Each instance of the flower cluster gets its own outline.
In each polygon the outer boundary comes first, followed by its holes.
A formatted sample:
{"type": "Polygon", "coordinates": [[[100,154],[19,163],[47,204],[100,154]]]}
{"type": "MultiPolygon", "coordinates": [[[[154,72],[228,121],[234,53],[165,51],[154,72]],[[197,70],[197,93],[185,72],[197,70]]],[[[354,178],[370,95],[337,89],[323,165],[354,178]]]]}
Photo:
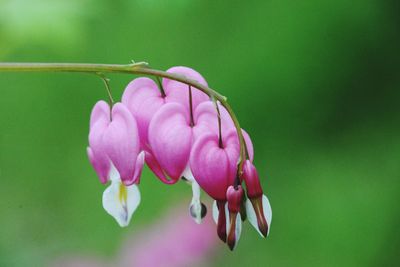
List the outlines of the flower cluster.
{"type": "MultiPolygon", "coordinates": [[[[103,205],[106,211],[116,219],[120,226],[127,226],[140,201],[138,186],[142,169],[145,162],[152,171],[163,183],[171,185],[183,179],[192,185],[193,196],[189,209],[191,215],[198,224],[206,214],[206,207],[200,200],[201,189],[214,199],[213,210],[213,217],[217,225],[218,237],[232,249],[237,245],[241,232],[242,220],[248,219],[261,235],[267,237],[272,217],[272,211],[267,198],[263,193],[255,166],[253,164],[253,145],[247,133],[241,129],[242,142],[236,126],[229,113],[219,101],[211,101],[207,94],[184,83],[165,78],[158,84],[150,78],[141,77],[133,80],[124,91],[121,102],[111,106],[102,100],[97,103],[91,112],[88,154],[90,160],[102,183],[112,182],[103,195],[103,205]],[[244,146],[246,157],[240,156],[244,146]],[[246,191],[242,186],[244,182],[246,191]]],[[[174,67],[166,71],[196,81],[206,87],[207,83],[199,73],[186,67],[174,67]]]]}

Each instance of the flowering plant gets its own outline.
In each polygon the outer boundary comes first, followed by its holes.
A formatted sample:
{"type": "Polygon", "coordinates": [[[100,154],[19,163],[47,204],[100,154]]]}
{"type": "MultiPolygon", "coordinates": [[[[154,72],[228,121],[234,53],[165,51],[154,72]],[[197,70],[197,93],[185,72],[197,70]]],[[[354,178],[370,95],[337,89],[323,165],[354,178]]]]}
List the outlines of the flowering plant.
{"type": "Polygon", "coordinates": [[[87,149],[89,159],[102,184],[110,183],[103,194],[103,208],[123,227],[128,225],[140,202],[140,192],[138,187],[143,166],[145,162],[159,180],[169,186],[181,180],[187,181],[192,187],[193,197],[189,207],[190,216],[199,224],[206,214],[206,207],[200,200],[201,188],[214,200],[212,215],[217,225],[217,233],[220,239],[228,245],[231,250],[235,248],[241,235],[242,221],[247,219],[264,238],[269,234],[272,216],[270,204],[263,192],[256,168],[253,164],[254,151],[250,137],[240,126],[235,114],[224,96],[209,88],[205,79],[196,71],[187,67],[173,67],[165,72],[149,68],[147,63],[135,63],[126,65],[79,64],[0,63],[0,71],[62,71],[94,73],[100,76],[105,83],[109,98],[109,103],[102,100],[98,101],[93,108],[90,116],[89,145],[87,149]],[[110,90],[109,81],[103,74],[107,72],[131,73],[157,77],[155,81],[146,77],[135,78],[127,87],[120,102],[115,103],[110,90]]]}

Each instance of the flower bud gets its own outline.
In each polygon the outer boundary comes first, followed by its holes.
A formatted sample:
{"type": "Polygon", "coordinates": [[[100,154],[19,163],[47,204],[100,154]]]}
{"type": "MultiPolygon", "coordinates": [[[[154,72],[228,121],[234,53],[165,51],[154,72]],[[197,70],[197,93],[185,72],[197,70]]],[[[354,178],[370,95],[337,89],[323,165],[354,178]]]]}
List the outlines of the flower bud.
{"type": "Polygon", "coordinates": [[[228,210],[231,212],[237,213],[240,212],[242,200],[243,198],[243,190],[241,186],[240,185],[236,188],[233,186],[228,187],[226,194],[227,199],[228,203],[228,210]]]}
{"type": "Polygon", "coordinates": [[[267,198],[264,194],[260,183],[257,171],[254,165],[248,160],[244,163],[243,172],[243,178],[246,184],[247,194],[248,198],[250,198],[246,200],[246,211],[249,221],[253,226],[260,234],[261,236],[265,237],[269,234],[269,229],[272,217],[272,213],[271,208],[269,202],[267,198]]]}
{"type": "Polygon", "coordinates": [[[251,160],[246,160],[246,161],[243,167],[243,176],[242,176],[245,182],[247,190],[247,195],[250,199],[253,198],[259,197],[263,195],[263,191],[260,183],[257,171],[255,167],[250,161],[251,160]]]}
{"type": "Polygon", "coordinates": [[[227,212],[228,216],[226,220],[227,238],[227,244],[232,251],[236,246],[239,240],[241,232],[241,214],[240,216],[241,205],[243,198],[244,193],[242,188],[239,184],[237,187],[231,186],[229,187],[226,194],[228,202],[227,205],[227,212]]]}

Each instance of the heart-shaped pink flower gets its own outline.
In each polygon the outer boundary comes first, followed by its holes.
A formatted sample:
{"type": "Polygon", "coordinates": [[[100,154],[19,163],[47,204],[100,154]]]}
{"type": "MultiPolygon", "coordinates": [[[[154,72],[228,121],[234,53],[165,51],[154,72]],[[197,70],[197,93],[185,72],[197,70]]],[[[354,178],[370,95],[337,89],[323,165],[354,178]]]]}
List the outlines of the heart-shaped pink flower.
{"type": "Polygon", "coordinates": [[[190,156],[190,167],[195,178],[203,190],[209,194],[214,200],[226,201],[226,192],[228,187],[233,184],[235,178],[237,173],[237,165],[239,158],[240,146],[239,148],[237,134],[235,130],[231,130],[222,141],[222,146],[220,145],[218,136],[214,133],[207,134],[202,136],[194,143],[192,152],[190,156]]]}
{"type": "MultiPolygon", "coordinates": [[[[191,123],[189,114],[183,105],[176,103],[169,103],[163,106],[157,113],[152,120],[149,127],[149,143],[154,157],[166,174],[174,180],[179,179],[188,166],[191,149],[194,142],[204,134],[211,133],[218,135],[218,119],[216,109],[214,105],[211,101],[206,101],[198,105],[194,112],[193,125],[191,123]]],[[[233,127],[233,123],[226,111],[221,107],[222,112],[221,115],[221,125],[223,132],[233,127]]]]}
{"type": "Polygon", "coordinates": [[[140,152],[140,144],[138,131],[136,121],[127,108],[122,103],[116,103],[113,107],[111,113],[108,104],[103,101],[99,101],[94,107],[92,111],[90,123],[89,144],[87,150],[89,159],[103,184],[111,180],[111,185],[103,192],[103,206],[108,213],[114,217],[120,226],[127,226],[133,213],[140,203],[140,194],[136,184],[138,185],[144,161],[144,152],[140,152]]]}
{"type": "Polygon", "coordinates": [[[119,173],[121,179],[125,185],[130,185],[134,183],[138,183],[143,163],[143,154],[139,155],[140,147],[138,132],[136,122],[134,118],[123,104],[119,103],[115,104],[112,109],[112,113],[110,115],[110,109],[107,103],[103,101],[99,101],[94,107],[91,115],[89,139],[88,156],[102,183],[106,183],[109,179],[112,164],[119,173]]]}
{"type": "MultiPolygon", "coordinates": [[[[151,79],[142,77],[135,79],[129,83],[124,92],[122,98],[122,103],[126,105],[130,111],[137,120],[142,147],[148,151],[148,129],[151,119],[162,106],[167,103],[179,103],[185,106],[187,112],[189,112],[189,86],[179,82],[165,78],[162,80],[162,86],[165,94],[164,96],[156,83],[151,79]]],[[[205,80],[199,73],[188,67],[172,67],[166,72],[178,74],[197,81],[207,87],[207,83],[205,80]]],[[[209,97],[204,93],[198,90],[194,89],[192,91],[192,102],[194,110],[201,102],[209,100],[209,97]]]]}

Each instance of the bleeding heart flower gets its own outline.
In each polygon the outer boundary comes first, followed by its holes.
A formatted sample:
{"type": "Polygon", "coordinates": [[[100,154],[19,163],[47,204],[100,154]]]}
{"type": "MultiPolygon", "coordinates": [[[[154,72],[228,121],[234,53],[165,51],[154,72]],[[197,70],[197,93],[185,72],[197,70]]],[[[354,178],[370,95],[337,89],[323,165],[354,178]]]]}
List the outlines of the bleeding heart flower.
{"type": "Polygon", "coordinates": [[[217,231],[218,235],[222,241],[226,242],[226,214],[225,210],[226,198],[226,193],[229,186],[233,184],[237,173],[237,165],[239,158],[240,148],[237,141],[238,137],[234,129],[225,137],[220,139],[217,134],[213,133],[203,135],[194,143],[192,152],[190,156],[190,167],[196,180],[204,191],[217,201],[213,209],[214,218],[217,217],[217,231]]]}
{"type": "Polygon", "coordinates": [[[91,114],[89,140],[89,146],[87,150],[90,161],[98,175],[102,183],[106,183],[111,179],[111,184],[105,191],[103,195],[103,206],[108,213],[114,217],[121,226],[127,226],[133,213],[139,204],[140,200],[140,192],[135,184],[139,183],[142,169],[144,162],[144,152],[140,152],[140,145],[137,127],[135,119],[124,105],[120,103],[114,104],[111,114],[109,105],[103,101],[98,101],[94,107],[91,114]]]}
{"type": "MultiPolygon", "coordinates": [[[[218,126],[217,113],[213,103],[209,101],[200,104],[193,113],[193,121],[183,105],[176,103],[169,103],[165,105],[156,113],[151,122],[149,128],[149,143],[152,150],[153,154],[160,166],[171,179],[176,180],[183,176],[183,173],[190,170],[188,164],[193,143],[200,137],[205,134],[211,133],[218,134],[218,126]]],[[[223,118],[221,122],[223,131],[232,127],[232,123],[227,116],[220,116],[223,118]]]]}
{"type": "Polygon", "coordinates": [[[272,210],[268,198],[264,195],[259,179],[257,171],[255,167],[250,160],[246,160],[243,169],[243,178],[245,182],[247,190],[247,194],[248,198],[246,201],[246,209],[247,217],[249,221],[255,229],[259,232],[261,236],[266,237],[269,233],[272,217],[272,210]]]}
{"type": "MultiPolygon", "coordinates": [[[[173,184],[177,182],[179,178],[173,179],[168,179],[166,174],[157,159],[153,154],[152,148],[150,147],[148,137],[148,130],[150,122],[159,109],[167,103],[181,103],[189,114],[190,107],[195,108],[202,102],[209,100],[209,97],[204,93],[198,90],[191,90],[192,107],[189,103],[189,89],[188,85],[169,79],[163,79],[161,89],[152,79],[142,77],[134,80],[127,86],[122,97],[122,102],[126,105],[137,120],[142,148],[146,151],[145,161],[149,167],[161,181],[167,184],[173,184]]],[[[193,79],[206,86],[208,84],[199,73],[188,67],[172,67],[166,72],[178,74],[193,79]]]]}
{"type": "MultiPolygon", "coordinates": [[[[148,143],[148,129],[151,119],[162,106],[167,103],[179,103],[185,106],[188,113],[189,111],[189,94],[188,85],[172,80],[165,78],[162,81],[162,88],[159,88],[158,86],[152,79],[144,77],[140,77],[129,83],[124,92],[122,98],[122,103],[127,106],[130,111],[136,119],[138,124],[140,139],[143,147],[147,149],[148,143]]],[[[192,69],[187,67],[172,67],[166,72],[178,74],[197,81],[207,87],[207,83],[205,80],[199,73],[192,69]]],[[[209,97],[204,93],[198,90],[193,90],[192,95],[192,102],[193,108],[196,108],[201,102],[208,101],[209,97]]]]}
{"type": "MultiPolygon", "coordinates": [[[[188,85],[169,79],[163,79],[161,89],[157,85],[153,80],[146,78],[139,78],[132,81],[127,87],[122,98],[122,102],[127,105],[132,114],[137,118],[142,148],[146,151],[145,161],[149,167],[160,180],[167,184],[174,184],[179,180],[186,166],[177,166],[178,174],[175,170],[172,174],[164,169],[165,165],[164,162],[160,163],[160,157],[155,154],[152,147],[149,143],[149,124],[155,114],[163,107],[169,103],[178,103],[182,106],[184,111],[188,114],[204,101],[208,101],[209,97],[204,93],[198,90],[191,90],[188,85]]],[[[196,222],[200,223],[202,218],[205,214],[205,206],[200,203],[200,188],[192,177],[190,169],[187,169],[185,176],[192,185],[193,197],[190,207],[190,212],[195,218],[196,222]]],[[[193,79],[206,86],[207,84],[203,77],[195,71],[186,67],[173,67],[166,72],[178,74],[193,79]]]]}

